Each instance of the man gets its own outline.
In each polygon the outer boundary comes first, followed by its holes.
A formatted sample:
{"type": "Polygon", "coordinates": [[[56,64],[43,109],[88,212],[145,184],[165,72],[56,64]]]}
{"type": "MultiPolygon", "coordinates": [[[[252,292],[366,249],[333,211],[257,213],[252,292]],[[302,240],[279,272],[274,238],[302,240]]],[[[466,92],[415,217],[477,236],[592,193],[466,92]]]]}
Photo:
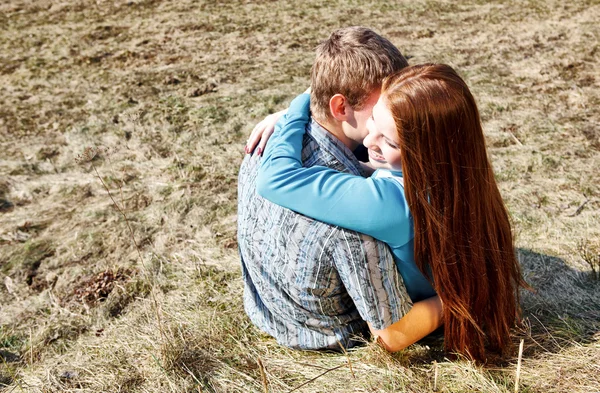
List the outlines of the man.
{"type": "MultiPolygon", "coordinates": [[[[368,334],[370,325],[374,331],[383,331],[401,319],[413,307],[387,246],[365,235],[318,222],[269,202],[257,195],[255,183],[260,157],[259,151],[246,157],[240,169],[238,192],[238,235],[244,283],[244,303],[246,311],[255,325],[275,338],[280,344],[299,349],[339,349],[340,345],[351,347],[361,340],[356,337],[368,334]]],[[[367,28],[351,27],[336,31],[317,48],[317,56],[311,72],[311,109],[313,120],[304,139],[303,162],[305,166],[322,165],[357,175],[364,175],[361,165],[352,153],[367,135],[366,123],[378,98],[380,85],[384,77],[406,66],[407,62],[398,50],[387,40],[367,28]]]]}

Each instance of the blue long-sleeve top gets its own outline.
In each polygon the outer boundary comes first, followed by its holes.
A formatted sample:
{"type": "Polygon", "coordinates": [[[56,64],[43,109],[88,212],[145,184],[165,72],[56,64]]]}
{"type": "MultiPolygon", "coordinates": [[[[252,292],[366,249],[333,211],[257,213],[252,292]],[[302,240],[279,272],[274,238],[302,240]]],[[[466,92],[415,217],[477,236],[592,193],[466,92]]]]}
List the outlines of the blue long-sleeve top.
{"type": "Polygon", "coordinates": [[[302,94],[292,101],[287,113],[278,124],[267,145],[257,178],[257,190],[260,195],[274,203],[320,221],[369,235],[388,244],[392,250],[396,263],[409,295],[413,301],[423,300],[436,294],[430,283],[416,266],[414,256],[414,231],[413,222],[405,196],[402,181],[402,173],[379,169],[369,178],[343,173],[323,166],[303,167],[301,159],[302,144],[306,127],[310,119],[310,94],[302,94]]]}

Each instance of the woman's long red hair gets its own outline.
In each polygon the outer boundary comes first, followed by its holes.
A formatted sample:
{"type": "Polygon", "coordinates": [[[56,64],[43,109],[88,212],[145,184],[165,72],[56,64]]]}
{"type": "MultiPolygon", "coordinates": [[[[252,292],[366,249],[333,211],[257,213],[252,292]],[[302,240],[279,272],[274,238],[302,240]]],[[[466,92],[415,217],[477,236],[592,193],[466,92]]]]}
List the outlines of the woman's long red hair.
{"type": "Polygon", "coordinates": [[[478,361],[485,361],[488,350],[503,353],[510,341],[510,332],[520,312],[518,286],[525,286],[514,250],[509,217],[498,189],[487,154],[479,113],[475,101],[466,84],[450,66],[438,64],[426,64],[406,68],[402,71],[387,78],[383,83],[382,94],[394,116],[399,136],[406,198],[414,219],[415,239],[415,258],[420,269],[424,274],[432,273],[435,289],[443,302],[446,349],[460,353],[478,361]]]}

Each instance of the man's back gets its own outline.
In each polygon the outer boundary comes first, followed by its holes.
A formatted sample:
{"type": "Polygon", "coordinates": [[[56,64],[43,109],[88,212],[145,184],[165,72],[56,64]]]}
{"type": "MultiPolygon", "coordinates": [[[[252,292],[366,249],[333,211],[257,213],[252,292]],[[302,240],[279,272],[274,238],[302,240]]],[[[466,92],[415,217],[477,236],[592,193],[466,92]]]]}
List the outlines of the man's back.
{"type": "MultiPolygon", "coordinates": [[[[410,308],[411,304],[387,246],[367,236],[316,221],[271,203],[257,195],[255,181],[260,160],[258,156],[247,156],[240,169],[238,196],[238,236],[245,287],[244,300],[246,311],[254,324],[277,339],[280,344],[301,349],[339,348],[339,344],[353,346],[352,337],[368,332],[366,320],[379,329],[399,320],[410,308]]],[[[361,175],[360,165],[345,146],[313,122],[304,138],[303,160],[304,166],[323,165],[340,171],[361,175]]]]}

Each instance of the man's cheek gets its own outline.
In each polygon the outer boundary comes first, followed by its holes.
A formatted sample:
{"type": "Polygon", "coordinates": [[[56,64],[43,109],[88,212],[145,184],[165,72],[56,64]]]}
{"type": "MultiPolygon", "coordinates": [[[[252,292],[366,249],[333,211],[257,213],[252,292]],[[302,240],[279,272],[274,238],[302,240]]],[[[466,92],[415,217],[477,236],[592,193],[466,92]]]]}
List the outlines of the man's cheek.
{"type": "Polygon", "coordinates": [[[364,140],[367,136],[369,133],[368,129],[367,128],[365,123],[361,128],[360,130],[360,134],[361,140],[364,140]]]}

